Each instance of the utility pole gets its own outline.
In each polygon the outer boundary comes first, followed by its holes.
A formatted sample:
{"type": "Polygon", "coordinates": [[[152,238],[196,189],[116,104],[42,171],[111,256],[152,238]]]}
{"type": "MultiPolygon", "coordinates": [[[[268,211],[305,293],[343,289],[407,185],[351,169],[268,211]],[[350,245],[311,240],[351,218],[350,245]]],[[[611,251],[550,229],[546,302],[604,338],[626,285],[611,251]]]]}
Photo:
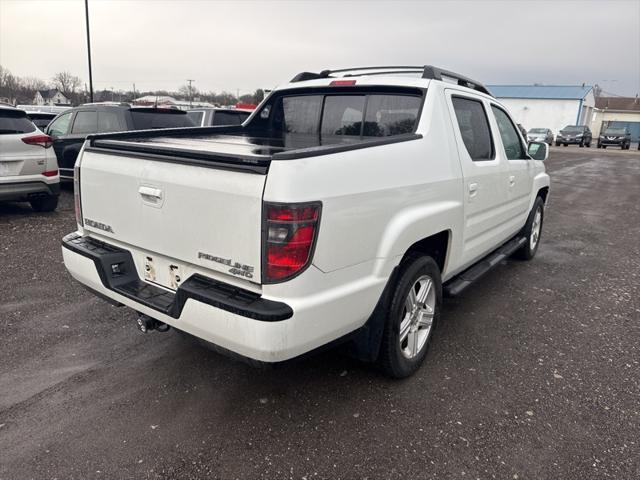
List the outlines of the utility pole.
{"type": "Polygon", "coordinates": [[[187,81],[189,85],[189,105],[191,109],[192,107],[192,96],[193,98],[192,91],[192,82],[196,81],[192,79],[187,79],[187,81]]]}
{"type": "Polygon", "coordinates": [[[90,39],[89,16],[88,4],[88,0],[85,0],[85,8],[86,26],[87,44],[88,62],[89,72],[90,102],[93,103],[94,99],[93,93],[92,72],[91,52],[90,39]]]}

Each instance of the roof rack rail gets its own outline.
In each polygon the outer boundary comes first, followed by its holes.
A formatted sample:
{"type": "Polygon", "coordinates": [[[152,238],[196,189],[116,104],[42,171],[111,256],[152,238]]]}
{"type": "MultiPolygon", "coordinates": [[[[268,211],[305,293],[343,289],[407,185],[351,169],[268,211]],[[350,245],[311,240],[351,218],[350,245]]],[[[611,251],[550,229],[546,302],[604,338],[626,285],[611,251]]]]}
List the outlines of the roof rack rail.
{"type": "Polygon", "coordinates": [[[291,81],[292,83],[309,80],[326,78],[330,78],[333,74],[340,73],[347,77],[370,75],[399,74],[422,72],[422,78],[442,81],[446,78],[455,80],[458,85],[467,87],[488,95],[493,96],[487,88],[481,83],[459,74],[430,65],[418,66],[379,66],[355,67],[332,70],[324,70],[319,73],[307,72],[302,72],[296,75],[291,81]],[[347,73],[349,72],[361,72],[359,73],[347,73]],[[373,72],[365,72],[370,70],[373,72]]]}

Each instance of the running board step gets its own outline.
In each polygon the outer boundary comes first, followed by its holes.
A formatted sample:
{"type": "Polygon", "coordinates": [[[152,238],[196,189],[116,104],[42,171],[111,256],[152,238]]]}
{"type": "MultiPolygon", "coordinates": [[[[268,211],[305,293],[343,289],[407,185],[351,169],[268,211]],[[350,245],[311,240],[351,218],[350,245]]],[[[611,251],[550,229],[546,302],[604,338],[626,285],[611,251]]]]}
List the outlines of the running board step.
{"type": "Polygon", "coordinates": [[[483,259],[452,279],[443,286],[443,291],[445,295],[450,297],[457,296],[468,287],[479,279],[485,274],[506,259],[527,242],[527,237],[516,237],[509,241],[483,259]]]}

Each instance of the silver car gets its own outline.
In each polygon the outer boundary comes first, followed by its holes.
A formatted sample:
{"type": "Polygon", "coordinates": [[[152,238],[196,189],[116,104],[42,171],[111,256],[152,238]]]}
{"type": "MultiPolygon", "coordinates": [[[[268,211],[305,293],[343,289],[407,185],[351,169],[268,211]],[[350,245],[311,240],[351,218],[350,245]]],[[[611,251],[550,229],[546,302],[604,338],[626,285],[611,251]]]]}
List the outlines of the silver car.
{"type": "Polygon", "coordinates": [[[554,136],[551,130],[547,128],[533,128],[528,131],[527,136],[528,141],[533,141],[544,142],[550,145],[554,142],[554,136]]]}

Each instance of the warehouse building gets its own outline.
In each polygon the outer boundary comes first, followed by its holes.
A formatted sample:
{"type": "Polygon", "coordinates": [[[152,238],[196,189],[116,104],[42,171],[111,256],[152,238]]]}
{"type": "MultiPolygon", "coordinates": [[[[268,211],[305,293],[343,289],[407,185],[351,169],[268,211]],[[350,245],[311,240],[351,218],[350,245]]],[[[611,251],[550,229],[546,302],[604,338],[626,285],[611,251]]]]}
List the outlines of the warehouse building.
{"type": "Polygon", "coordinates": [[[488,87],[492,94],[507,106],[517,122],[521,124],[528,130],[532,128],[550,128],[555,135],[559,130],[568,125],[586,125],[590,127],[593,120],[595,105],[595,98],[592,86],[584,85],[493,85],[488,87]]]}

